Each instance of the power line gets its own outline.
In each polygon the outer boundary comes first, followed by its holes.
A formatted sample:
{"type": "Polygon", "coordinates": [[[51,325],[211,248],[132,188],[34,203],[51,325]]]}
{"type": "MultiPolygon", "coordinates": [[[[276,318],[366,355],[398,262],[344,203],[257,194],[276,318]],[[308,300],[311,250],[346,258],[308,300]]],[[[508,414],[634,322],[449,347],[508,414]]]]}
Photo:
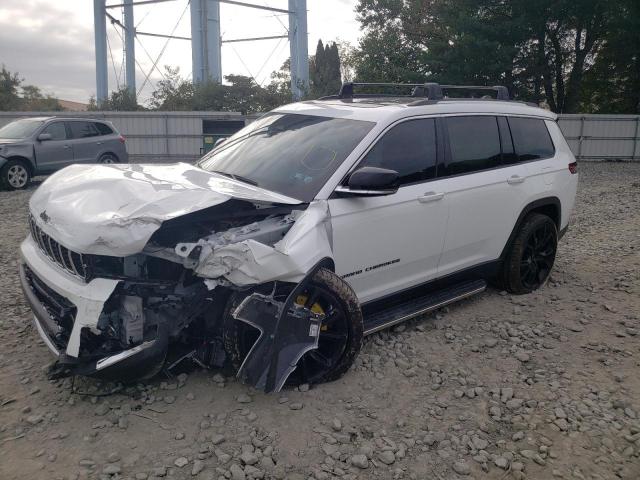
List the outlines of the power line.
{"type": "MultiPolygon", "coordinates": [[[[147,74],[144,81],[142,85],[138,91],[137,95],[140,95],[141,91],[145,87],[150,75],[156,67],[158,62],[164,53],[169,42],[170,42],[171,38],[168,38],[152,66],[152,67],[147,74]]],[[[190,2],[187,3],[185,7],[172,30],[170,35],[173,36],[183,17],[186,11],[189,6],[190,2]]]]}
{"type": "MultiPolygon", "coordinates": [[[[256,76],[260,76],[260,75],[265,67],[281,44],[283,39],[279,39],[277,43],[263,64],[260,68],[256,76]]],[[[266,79],[266,77],[259,85],[262,87],[263,84],[266,79]]]]}
{"type": "Polygon", "coordinates": [[[113,68],[114,72],[114,76],[116,80],[117,88],[119,91],[120,87],[120,81],[116,68],[109,39],[108,35],[107,34],[106,38],[109,54],[113,68]]]}

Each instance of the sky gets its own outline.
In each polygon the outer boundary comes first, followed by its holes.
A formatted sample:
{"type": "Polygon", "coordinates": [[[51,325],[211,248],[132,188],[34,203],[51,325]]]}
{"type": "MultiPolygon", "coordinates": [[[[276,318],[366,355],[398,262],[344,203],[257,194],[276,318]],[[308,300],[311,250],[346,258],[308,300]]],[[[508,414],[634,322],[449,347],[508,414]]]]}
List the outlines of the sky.
{"type": "MultiPolygon", "coordinates": [[[[91,95],[95,95],[95,68],[92,0],[0,0],[0,62],[10,71],[19,73],[25,84],[33,84],[57,98],[86,103],[91,95]]],[[[166,39],[139,36],[136,42],[136,81],[142,103],[148,99],[165,66],[179,67],[182,77],[191,78],[191,50],[189,41],[172,40],[165,45],[166,39]],[[164,49],[157,63],[158,70],[152,70],[153,64],[164,49]]],[[[287,39],[225,44],[222,48],[222,75],[237,74],[252,76],[261,84],[268,83],[271,72],[278,69],[289,56],[289,47],[287,39]]],[[[356,44],[360,33],[354,10],[357,0],[307,0],[309,45],[310,54],[314,53],[318,39],[325,41],[343,40],[356,44]]],[[[285,35],[288,24],[287,15],[221,3],[221,33],[223,40],[247,37],[285,35]]],[[[134,17],[137,30],[154,33],[169,34],[175,29],[174,35],[190,37],[190,25],[188,0],[175,0],[163,3],[135,6],[134,17]]],[[[109,89],[113,90],[124,83],[124,76],[122,42],[119,29],[107,22],[108,44],[109,89]]],[[[288,0],[242,0],[249,3],[287,9],[288,0]]],[[[108,11],[121,21],[122,10],[115,8],[108,11]]],[[[122,0],[107,0],[107,5],[121,4],[122,0]]]]}

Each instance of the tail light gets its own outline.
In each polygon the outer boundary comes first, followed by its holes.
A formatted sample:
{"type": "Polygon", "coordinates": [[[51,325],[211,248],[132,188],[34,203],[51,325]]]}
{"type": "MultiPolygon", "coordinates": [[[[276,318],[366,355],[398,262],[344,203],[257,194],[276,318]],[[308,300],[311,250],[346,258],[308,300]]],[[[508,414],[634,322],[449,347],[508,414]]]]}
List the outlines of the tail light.
{"type": "Polygon", "coordinates": [[[577,162],[573,162],[568,165],[569,170],[571,174],[576,174],[577,172],[578,165],[577,162]]]}
{"type": "Polygon", "coordinates": [[[124,136],[122,135],[120,135],[119,138],[120,142],[124,144],[126,140],[124,136]]]}

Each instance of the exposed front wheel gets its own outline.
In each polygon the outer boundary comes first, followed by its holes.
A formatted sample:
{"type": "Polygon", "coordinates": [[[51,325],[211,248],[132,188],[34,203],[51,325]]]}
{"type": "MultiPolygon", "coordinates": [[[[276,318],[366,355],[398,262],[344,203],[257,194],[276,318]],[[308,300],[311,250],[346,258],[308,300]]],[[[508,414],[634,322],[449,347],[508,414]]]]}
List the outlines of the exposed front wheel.
{"type": "Polygon", "coordinates": [[[510,249],[504,264],[502,276],[504,288],[512,293],[519,294],[529,293],[541,287],[547,281],[553,266],[557,249],[558,238],[557,229],[554,221],[546,215],[534,213],[526,217],[510,249]]]}
{"type": "MultiPolygon", "coordinates": [[[[306,288],[296,299],[297,303],[322,316],[319,338],[318,348],[307,352],[298,362],[296,370],[292,373],[287,383],[295,385],[304,383],[313,384],[336,380],[340,377],[351,367],[362,345],[363,333],[363,318],[356,295],[347,283],[329,270],[320,269],[306,288]]],[[[236,372],[240,367],[244,359],[259,336],[259,331],[246,323],[235,319],[231,314],[244,298],[253,292],[235,292],[230,298],[224,314],[223,334],[225,349],[231,368],[236,372]]],[[[283,284],[276,290],[275,299],[284,301],[293,287],[283,284]]]]}
{"type": "Polygon", "coordinates": [[[31,179],[31,175],[29,169],[22,161],[16,160],[9,160],[4,166],[1,171],[1,180],[4,187],[10,190],[19,190],[27,187],[31,179]]]}

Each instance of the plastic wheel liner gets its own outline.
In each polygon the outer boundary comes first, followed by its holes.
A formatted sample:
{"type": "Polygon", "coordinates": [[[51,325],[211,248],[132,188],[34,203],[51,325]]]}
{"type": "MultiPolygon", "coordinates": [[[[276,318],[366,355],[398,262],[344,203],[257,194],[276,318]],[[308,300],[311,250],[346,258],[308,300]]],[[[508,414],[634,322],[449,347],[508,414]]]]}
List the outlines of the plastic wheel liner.
{"type": "Polygon", "coordinates": [[[275,300],[273,294],[269,295],[254,293],[245,298],[232,314],[236,321],[242,321],[258,329],[261,333],[244,360],[237,374],[238,379],[244,383],[252,385],[266,393],[280,391],[289,376],[295,369],[300,358],[310,350],[317,349],[321,323],[323,315],[317,314],[294,301],[321,267],[319,262],[296,286],[283,303],[275,300]]]}

